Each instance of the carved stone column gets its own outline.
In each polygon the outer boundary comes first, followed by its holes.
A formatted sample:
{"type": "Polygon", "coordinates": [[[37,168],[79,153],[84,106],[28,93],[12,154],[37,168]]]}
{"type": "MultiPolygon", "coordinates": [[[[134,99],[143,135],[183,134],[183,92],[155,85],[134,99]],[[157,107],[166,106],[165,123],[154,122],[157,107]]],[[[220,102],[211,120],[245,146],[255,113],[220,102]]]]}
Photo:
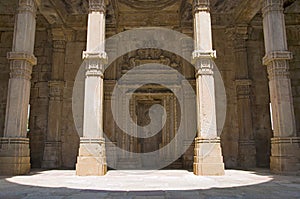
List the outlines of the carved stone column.
{"type": "Polygon", "coordinates": [[[52,169],[61,167],[61,134],[60,130],[61,124],[62,107],[63,95],[64,84],[65,50],[66,44],[64,32],[62,29],[52,29],[53,44],[52,59],[52,68],[51,81],[49,82],[50,92],[49,108],[48,117],[48,130],[45,145],[42,166],[42,168],[48,168],[52,169]]]}
{"type": "Polygon", "coordinates": [[[30,164],[29,141],[27,137],[27,128],[28,108],[30,93],[30,82],[32,70],[32,66],[36,64],[36,59],[33,54],[34,50],[34,46],[36,22],[36,2],[33,0],[19,0],[18,11],[15,22],[13,44],[12,52],[9,52],[7,57],[10,61],[10,74],[6,112],[5,126],[4,133],[4,137],[0,139],[0,174],[16,175],[21,174],[27,174],[30,170],[30,164]]]}
{"type": "Polygon", "coordinates": [[[216,113],[215,92],[213,69],[214,64],[212,58],[216,58],[216,53],[212,48],[212,40],[211,19],[209,5],[209,0],[193,0],[194,24],[195,50],[193,53],[193,58],[196,68],[197,114],[197,137],[195,140],[194,173],[196,175],[224,175],[224,167],[222,154],[221,150],[220,139],[217,135],[216,113]]]}
{"type": "Polygon", "coordinates": [[[251,108],[251,86],[252,82],[250,78],[249,79],[247,50],[246,41],[248,38],[248,26],[237,26],[234,30],[233,36],[232,38],[234,42],[236,70],[236,81],[235,81],[237,97],[237,105],[238,121],[239,131],[238,154],[238,166],[242,168],[252,168],[256,166],[256,150],[253,132],[253,128],[251,108]]]}
{"type": "Polygon", "coordinates": [[[103,137],[103,98],[104,94],[103,87],[103,81],[104,65],[107,59],[105,51],[105,0],[89,0],[88,32],[87,35],[87,50],[83,53],[84,63],[86,68],[85,77],[86,75],[85,84],[84,111],[83,136],[80,141],[80,147],[76,167],[76,174],[81,176],[94,175],[105,175],[107,171],[106,157],[105,152],[105,141],[103,137]]]}
{"type": "Polygon", "coordinates": [[[270,167],[272,172],[279,173],[288,173],[295,174],[300,172],[300,138],[297,137],[292,93],[290,76],[289,71],[289,65],[288,60],[292,59],[292,53],[288,52],[283,7],[283,0],[265,0],[262,11],[263,13],[263,22],[266,54],[262,62],[267,66],[269,79],[269,86],[272,110],[273,126],[273,131],[274,137],[271,141],[271,150],[270,167]]]}

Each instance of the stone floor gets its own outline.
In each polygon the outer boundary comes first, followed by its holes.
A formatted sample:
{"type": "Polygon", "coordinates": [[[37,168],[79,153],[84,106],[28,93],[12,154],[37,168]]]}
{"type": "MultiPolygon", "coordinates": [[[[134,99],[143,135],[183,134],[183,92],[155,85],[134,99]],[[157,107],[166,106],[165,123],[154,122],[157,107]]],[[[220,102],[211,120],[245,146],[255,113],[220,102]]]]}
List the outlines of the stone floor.
{"type": "Polygon", "coordinates": [[[153,199],[168,198],[172,199],[217,198],[283,198],[287,199],[294,198],[300,198],[300,177],[292,176],[282,176],[272,175],[266,170],[247,171],[231,170],[226,170],[225,176],[217,177],[212,177],[194,176],[191,172],[180,170],[139,171],[109,171],[107,175],[102,177],[79,177],[75,175],[75,171],[63,170],[54,170],[50,171],[32,171],[29,175],[9,177],[0,177],[0,198],[6,199],[15,198],[47,198],[51,199],[72,198],[88,199],[93,198],[117,198],[128,199],[139,198],[144,199],[149,198],[153,199]]]}

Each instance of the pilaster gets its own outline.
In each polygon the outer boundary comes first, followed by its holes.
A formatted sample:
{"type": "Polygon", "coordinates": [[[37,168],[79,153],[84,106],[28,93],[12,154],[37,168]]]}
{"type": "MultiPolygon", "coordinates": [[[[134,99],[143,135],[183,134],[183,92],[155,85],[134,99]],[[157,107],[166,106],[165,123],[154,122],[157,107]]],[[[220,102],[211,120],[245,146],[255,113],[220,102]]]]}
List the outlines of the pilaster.
{"type": "Polygon", "coordinates": [[[235,87],[236,85],[237,107],[237,113],[239,130],[238,151],[238,166],[242,168],[252,168],[256,166],[256,148],[254,139],[253,128],[252,112],[251,93],[252,81],[249,76],[248,65],[247,45],[248,35],[248,25],[237,25],[233,30],[233,34],[230,36],[233,41],[235,53],[236,74],[235,87]]]}
{"type": "Polygon", "coordinates": [[[299,137],[296,137],[296,128],[292,93],[290,76],[289,71],[289,60],[292,59],[292,54],[288,51],[283,8],[283,0],[265,0],[262,11],[263,13],[263,20],[265,43],[266,55],[263,59],[263,62],[267,67],[269,79],[269,86],[271,102],[273,123],[273,135],[274,137],[271,141],[271,154],[270,163],[271,171],[279,174],[289,173],[294,174],[300,172],[300,152],[299,137]]]}
{"type": "Polygon", "coordinates": [[[53,46],[52,51],[52,69],[51,80],[49,83],[50,92],[49,99],[48,124],[48,128],[44,150],[43,160],[42,164],[42,168],[48,168],[52,169],[61,167],[61,131],[61,126],[62,104],[63,98],[64,80],[65,56],[66,40],[63,28],[53,28],[52,31],[53,46]]]}
{"type": "Polygon", "coordinates": [[[224,167],[223,160],[219,138],[217,136],[216,112],[215,89],[213,71],[214,63],[212,59],[216,57],[216,53],[212,48],[212,40],[211,19],[209,5],[209,0],[194,0],[193,4],[194,20],[195,49],[193,53],[193,60],[196,70],[196,91],[197,95],[196,99],[197,103],[197,138],[195,139],[194,164],[193,169],[195,175],[224,175],[224,167]]]}
{"type": "Polygon", "coordinates": [[[10,76],[8,89],[8,93],[5,122],[4,137],[0,139],[0,174],[9,175],[27,174],[30,170],[30,164],[29,141],[27,137],[27,128],[28,108],[30,92],[30,83],[32,70],[32,66],[36,64],[36,59],[33,54],[35,34],[36,19],[36,5],[34,0],[19,0],[18,5],[18,12],[16,16],[12,52],[7,53],[7,57],[10,62],[10,76]]]}

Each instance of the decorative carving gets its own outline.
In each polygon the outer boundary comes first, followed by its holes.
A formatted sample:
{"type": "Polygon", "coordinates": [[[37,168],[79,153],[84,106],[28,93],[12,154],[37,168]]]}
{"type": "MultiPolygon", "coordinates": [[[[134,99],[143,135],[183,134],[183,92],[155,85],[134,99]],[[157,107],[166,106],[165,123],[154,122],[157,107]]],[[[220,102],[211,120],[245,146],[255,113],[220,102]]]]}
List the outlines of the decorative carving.
{"type": "Polygon", "coordinates": [[[202,12],[209,12],[210,10],[210,5],[209,0],[193,0],[193,13],[202,12]]]}
{"type": "Polygon", "coordinates": [[[105,0],[89,0],[89,12],[100,12],[105,13],[106,11],[106,7],[105,0]]]}
{"type": "Polygon", "coordinates": [[[172,68],[177,69],[179,70],[182,64],[181,63],[178,57],[174,54],[169,55],[169,54],[160,49],[140,49],[136,51],[136,55],[131,57],[128,57],[128,55],[124,55],[123,57],[123,61],[121,63],[122,74],[124,74],[129,70],[136,66],[149,63],[156,63],[172,67],[172,68]]]}
{"type": "Polygon", "coordinates": [[[53,51],[56,52],[61,52],[61,53],[65,52],[66,42],[63,40],[54,40],[53,43],[53,51]]]}

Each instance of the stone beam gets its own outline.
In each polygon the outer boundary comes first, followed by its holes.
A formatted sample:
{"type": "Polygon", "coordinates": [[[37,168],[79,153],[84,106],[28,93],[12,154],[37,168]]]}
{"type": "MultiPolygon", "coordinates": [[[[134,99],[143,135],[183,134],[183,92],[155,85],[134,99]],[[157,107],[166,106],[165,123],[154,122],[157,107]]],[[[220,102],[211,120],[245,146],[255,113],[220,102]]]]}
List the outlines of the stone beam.
{"type": "Polygon", "coordinates": [[[240,5],[237,7],[234,15],[235,23],[242,24],[248,24],[253,18],[260,10],[262,6],[263,0],[243,0],[245,1],[241,1],[240,5]]]}

